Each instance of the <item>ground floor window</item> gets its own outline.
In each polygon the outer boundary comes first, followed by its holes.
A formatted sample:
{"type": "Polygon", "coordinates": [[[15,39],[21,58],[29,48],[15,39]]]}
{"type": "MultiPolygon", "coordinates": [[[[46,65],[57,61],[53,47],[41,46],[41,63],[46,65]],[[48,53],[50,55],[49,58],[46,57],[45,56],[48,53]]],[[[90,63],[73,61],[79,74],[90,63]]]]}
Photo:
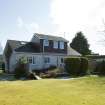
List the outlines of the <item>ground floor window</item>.
{"type": "Polygon", "coordinates": [[[36,64],[36,57],[33,56],[33,64],[36,64]]]}
{"type": "Polygon", "coordinates": [[[35,64],[36,63],[36,59],[33,55],[33,57],[27,57],[27,62],[30,64],[35,64]]]}
{"type": "Polygon", "coordinates": [[[45,57],[44,60],[45,63],[50,63],[50,58],[49,57],[45,57]]]}

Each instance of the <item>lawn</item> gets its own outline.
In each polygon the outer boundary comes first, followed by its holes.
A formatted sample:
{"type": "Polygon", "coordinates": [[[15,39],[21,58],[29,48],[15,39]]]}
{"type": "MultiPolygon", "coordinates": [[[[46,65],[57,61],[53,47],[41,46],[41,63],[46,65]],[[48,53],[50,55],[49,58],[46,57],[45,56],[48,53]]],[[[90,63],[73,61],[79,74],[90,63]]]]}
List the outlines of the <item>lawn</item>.
{"type": "Polygon", "coordinates": [[[72,80],[68,80],[52,79],[37,80],[27,81],[0,81],[0,105],[105,105],[105,78],[103,77],[88,77],[84,78],[80,78],[72,80]]]}

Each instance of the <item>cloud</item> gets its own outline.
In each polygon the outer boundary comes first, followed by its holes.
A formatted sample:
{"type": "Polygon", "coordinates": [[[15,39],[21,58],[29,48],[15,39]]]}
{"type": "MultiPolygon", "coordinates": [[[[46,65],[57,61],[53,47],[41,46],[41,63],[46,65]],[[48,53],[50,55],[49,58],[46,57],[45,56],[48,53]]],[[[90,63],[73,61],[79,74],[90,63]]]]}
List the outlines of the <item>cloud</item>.
{"type": "Polygon", "coordinates": [[[20,28],[22,28],[24,24],[22,18],[19,16],[17,19],[17,26],[20,28]]]}
{"type": "Polygon", "coordinates": [[[35,22],[27,23],[23,21],[22,17],[19,16],[17,19],[17,24],[18,28],[19,28],[29,33],[33,33],[38,32],[39,28],[39,25],[35,22]]]}
{"type": "Polygon", "coordinates": [[[105,19],[105,12],[104,14],[105,8],[105,1],[103,0],[52,0],[51,7],[51,13],[50,15],[52,19],[52,23],[58,25],[56,33],[62,33],[66,32],[66,38],[71,40],[74,36],[76,32],[81,31],[83,31],[87,38],[88,38],[89,42],[91,45],[92,50],[96,52],[100,52],[101,53],[100,49],[97,48],[97,41],[100,39],[98,38],[102,35],[98,35],[100,34],[99,31],[101,31],[105,28],[103,28],[102,19],[105,19]]]}
{"type": "Polygon", "coordinates": [[[25,25],[28,32],[34,33],[38,31],[39,29],[39,25],[38,24],[33,22],[34,23],[27,24],[25,25]]]}

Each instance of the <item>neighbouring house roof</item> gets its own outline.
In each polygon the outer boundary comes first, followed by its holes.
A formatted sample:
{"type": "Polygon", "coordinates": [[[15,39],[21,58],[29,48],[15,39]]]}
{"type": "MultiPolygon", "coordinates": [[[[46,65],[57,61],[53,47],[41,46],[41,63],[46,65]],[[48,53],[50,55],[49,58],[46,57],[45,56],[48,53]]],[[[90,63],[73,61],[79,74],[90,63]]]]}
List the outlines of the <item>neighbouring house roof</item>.
{"type": "Polygon", "coordinates": [[[45,39],[57,41],[62,41],[67,42],[69,41],[65,39],[65,38],[57,36],[48,35],[36,33],[33,35],[35,35],[40,39],[45,39]]]}
{"type": "Polygon", "coordinates": [[[68,49],[67,53],[68,55],[73,56],[81,56],[81,54],[72,48],[68,46],[68,47],[67,51],[68,49]]]}
{"type": "Polygon", "coordinates": [[[35,43],[22,41],[13,40],[9,40],[7,41],[11,48],[11,49],[16,51],[17,52],[29,52],[33,53],[40,52],[40,46],[39,45],[35,43]]]}
{"type": "Polygon", "coordinates": [[[105,59],[105,55],[87,55],[86,57],[89,59],[105,59]]]}

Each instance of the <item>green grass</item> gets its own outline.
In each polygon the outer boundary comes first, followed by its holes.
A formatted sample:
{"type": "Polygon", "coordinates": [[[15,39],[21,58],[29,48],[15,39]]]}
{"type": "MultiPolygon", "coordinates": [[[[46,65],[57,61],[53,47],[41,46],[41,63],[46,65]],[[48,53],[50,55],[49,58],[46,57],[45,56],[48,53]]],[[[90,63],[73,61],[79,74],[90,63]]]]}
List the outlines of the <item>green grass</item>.
{"type": "Polygon", "coordinates": [[[87,78],[82,78],[71,80],[67,80],[49,79],[42,80],[34,81],[36,80],[28,81],[1,81],[0,84],[0,105],[105,105],[105,78],[103,77],[85,77],[87,78]]]}

